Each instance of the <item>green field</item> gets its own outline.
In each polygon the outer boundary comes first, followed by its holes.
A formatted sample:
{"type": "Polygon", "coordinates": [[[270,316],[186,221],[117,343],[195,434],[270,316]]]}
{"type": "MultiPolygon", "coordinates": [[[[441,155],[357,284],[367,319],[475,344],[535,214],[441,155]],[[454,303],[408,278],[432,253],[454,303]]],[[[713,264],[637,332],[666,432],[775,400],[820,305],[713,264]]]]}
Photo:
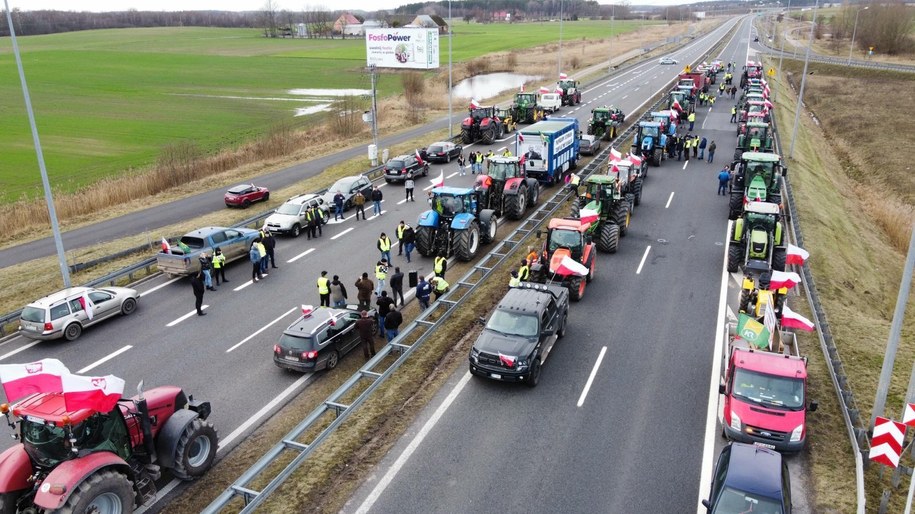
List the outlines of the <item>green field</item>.
{"type": "MultiPolygon", "coordinates": [[[[291,88],[370,89],[370,79],[363,69],[365,61],[364,40],[265,39],[258,29],[154,28],[88,31],[18,38],[48,172],[55,189],[70,191],[104,177],[128,172],[154,163],[162,148],[173,143],[190,141],[206,152],[238,144],[256,137],[281,120],[301,125],[314,122],[315,116],[293,117],[294,109],[317,105],[314,100],[302,99],[288,93],[291,88]]],[[[0,203],[41,194],[38,168],[9,37],[0,41],[0,140],[5,156],[0,162],[0,203]]],[[[492,52],[529,47],[559,40],[559,24],[554,22],[523,24],[470,24],[456,22],[453,56],[456,63],[492,52]]],[[[609,22],[581,21],[563,23],[563,40],[608,37],[609,22]]],[[[397,74],[381,74],[378,91],[384,96],[399,93],[401,86],[397,74]]],[[[614,22],[614,33],[636,29],[640,22],[614,22]]],[[[442,62],[447,63],[447,40],[441,40],[442,62]]]]}

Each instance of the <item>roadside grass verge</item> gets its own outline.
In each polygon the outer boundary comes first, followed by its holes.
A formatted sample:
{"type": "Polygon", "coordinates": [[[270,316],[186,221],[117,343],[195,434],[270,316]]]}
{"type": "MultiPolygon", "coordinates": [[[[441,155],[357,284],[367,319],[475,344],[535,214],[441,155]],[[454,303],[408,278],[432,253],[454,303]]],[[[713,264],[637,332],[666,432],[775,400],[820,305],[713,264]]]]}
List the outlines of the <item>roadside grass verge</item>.
{"type": "MultiPolygon", "coordinates": [[[[807,108],[802,114],[789,175],[795,194],[811,266],[830,326],[862,416],[869,421],[913,218],[913,180],[905,152],[888,146],[898,135],[915,133],[915,122],[898,115],[900,103],[911,97],[914,76],[857,69],[852,70],[810,63],[805,92],[807,108]]],[[[854,510],[854,468],[841,419],[830,411],[821,415],[819,411],[811,416],[811,435],[817,510],[835,508],[842,512],[854,510]]],[[[887,403],[887,412],[898,418],[915,353],[914,310],[908,309],[887,403]]],[[[784,147],[788,148],[797,96],[780,83],[776,102],[784,147]]],[[[865,472],[869,505],[879,505],[881,489],[890,481],[879,478],[876,464],[865,472]]],[[[831,396],[829,404],[837,405],[825,366],[810,366],[820,399],[831,396]]],[[[785,60],[783,70],[796,91],[804,62],[785,60]]],[[[890,510],[901,512],[904,490],[894,495],[890,510]]],[[[815,346],[810,348],[813,364],[821,360],[815,346]]]]}

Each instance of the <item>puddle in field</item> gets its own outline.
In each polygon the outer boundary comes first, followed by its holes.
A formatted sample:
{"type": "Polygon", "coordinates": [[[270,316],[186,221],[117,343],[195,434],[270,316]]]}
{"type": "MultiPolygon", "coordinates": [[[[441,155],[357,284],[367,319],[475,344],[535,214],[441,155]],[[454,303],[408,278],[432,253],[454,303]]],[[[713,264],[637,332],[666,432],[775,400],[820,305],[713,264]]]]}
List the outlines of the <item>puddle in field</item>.
{"type": "Polygon", "coordinates": [[[285,92],[291,96],[281,97],[269,97],[230,95],[188,94],[175,94],[175,96],[187,96],[205,98],[213,98],[235,100],[278,102],[291,102],[303,105],[300,107],[293,107],[291,111],[293,116],[297,117],[315,114],[329,110],[334,102],[345,96],[356,96],[360,97],[371,94],[371,90],[359,89],[290,89],[285,92]]]}
{"type": "Polygon", "coordinates": [[[452,89],[453,95],[460,98],[475,99],[480,100],[493,97],[507,90],[518,89],[525,82],[542,79],[542,76],[520,74],[505,72],[500,72],[474,76],[463,80],[454,85],[452,89]]]}

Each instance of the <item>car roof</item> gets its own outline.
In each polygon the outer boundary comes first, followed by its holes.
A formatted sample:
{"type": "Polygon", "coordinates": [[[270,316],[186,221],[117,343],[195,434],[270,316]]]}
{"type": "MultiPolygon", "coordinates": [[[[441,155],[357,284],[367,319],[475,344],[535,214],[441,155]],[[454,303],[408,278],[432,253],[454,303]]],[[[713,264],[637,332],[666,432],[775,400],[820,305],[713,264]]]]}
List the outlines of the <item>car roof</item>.
{"type": "Polygon", "coordinates": [[[497,310],[529,315],[539,315],[543,311],[546,306],[547,295],[553,296],[553,293],[542,284],[535,284],[526,282],[522,282],[522,287],[512,287],[500,301],[497,306],[497,310]]]}
{"type": "Polygon", "coordinates": [[[592,142],[596,140],[596,137],[593,135],[582,135],[581,138],[581,140],[587,140],[592,142]]]}
{"type": "Polygon", "coordinates": [[[446,141],[438,141],[431,143],[429,146],[443,145],[454,144],[446,141]]]}
{"type": "Polygon", "coordinates": [[[403,160],[413,156],[410,154],[402,154],[389,159],[390,161],[397,160],[403,160]]]}
{"type": "Polygon", "coordinates": [[[807,378],[806,363],[803,358],[779,353],[770,352],[763,350],[758,351],[752,350],[738,349],[733,350],[735,351],[735,359],[738,359],[741,368],[756,372],[800,379],[807,378]]]}
{"type": "Polygon", "coordinates": [[[444,186],[432,189],[433,194],[441,194],[453,196],[462,196],[470,194],[474,191],[474,189],[465,187],[464,188],[456,187],[444,186]]]}
{"type": "Polygon", "coordinates": [[[77,287],[71,287],[58,291],[34,301],[28,304],[27,306],[31,306],[44,308],[49,306],[71,296],[80,295],[84,292],[91,290],[93,288],[79,286],[77,287]]]}
{"type": "MultiPolygon", "coordinates": [[[[211,227],[202,227],[196,230],[186,233],[183,237],[191,237],[204,238],[216,232],[222,231],[231,229],[227,227],[209,226],[211,227]]],[[[253,229],[237,228],[233,230],[238,230],[242,232],[249,231],[253,229]]]]}
{"type": "Polygon", "coordinates": [[[284,334],[296,337],[309,337],[328,323],[331,318],[338,319],[345,314],[358,313],[356,309],[338,308],[321,307],[313,310],[308,316],[301,316],[294,321],[291,325],[284,330],[284,334]]]}
{"type": "Polygon", "coordinates": [[[250,188],[254,188],[256,187],[252,184],[239,184],[228,189],[228,192],[235,193],[240,192],[246,190],[250,188]]]}
{"type": "Polygon", "coordinates": [[[730,446],[730,455],[727,475],[724,482],[724,487],[730,487],[768,498],[781,498],[783,494],[781,483],[782,463],[782,456],[776,451],[750,444],[733,442],[730,446]]]}
{"type": "Polygon", "coordinates": [[[321,198],[321,195],[316,194],[312,193],[307,193],[299,195],[289,198],[285,203],[300,205],[308,201],[321,198]]]}
{"type": "MultiPolygon", "coordinates": [[[[338,184],[350,184],[360,179],[362,175],[358,175],[356,176],[350,176],[339,179],[334,183],[335,187],[338,184]]],[[[333,187],[330,189],[333,190],[333,187]]]]}

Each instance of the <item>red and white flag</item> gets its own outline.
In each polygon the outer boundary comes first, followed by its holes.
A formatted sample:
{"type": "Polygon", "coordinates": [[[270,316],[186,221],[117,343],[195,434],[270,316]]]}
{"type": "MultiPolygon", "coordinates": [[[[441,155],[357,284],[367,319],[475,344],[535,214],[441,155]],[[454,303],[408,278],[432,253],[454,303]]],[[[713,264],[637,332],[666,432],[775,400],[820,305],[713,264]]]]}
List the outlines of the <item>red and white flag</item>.
{"type": "Polygon", "coordinates": [[[599,213],[594,210],[586,208],[582,208],[579,214],[580,219],[582,223],[592,223],[598,219],[599,219],[599,213]]]}
{"type": "Polygon", "coordinates": [[[550,93],[551,90],[549,88],[545,87],[541,87],[539,90],[539,93],[543,94],[550,93]]]}
{"type": "Polygon", "coordinates": [[[56,359],[44,359],[39,361],[23,364],[6,364],[0,365],[0,379],[8,402],[14,402],[21,398],[35,393],[58,392],[62,391],[61,377],[70,373],[67,367],[60,361],[56,359]]]}
{"type": "Polygon", "coordinates": [[[559,79],[562,80],[564,80],[568,78],[568,75],[565,73],[560,73],[559,75],[559,79]]]}
{"type": "Polygon", "coordinates": [[[167,240],[166,238],[162,237],[161,243],[162,251],[167,254],[171,254],[171,250],[170,245],[167,240]]]}
{"type": "Polygon", "coordinates": [[[643,159],[640,157],[636,155],[630,153],[628,156],[629,161],[635,166],[638,167],[642,165],[643,159]]]}
{"type": "Polygon", "coordinates": [[[328,311],[329,321],[328,319],[330,327],[336,327],[336,322],[333,313],[330,311],[328,311]]]}
{"type": "Polygon", "coordinates": [[[499,354],[500,362],[506,366],[510,368],[514,367],[514,364],[516,360],[516,357],[505,355],[500,352],[499,354]]]}
{"type": "Polygon", "coordinates": [[[84,291],[82,295],[78,300],[83,309],[86,313],[87,316],[90,321],[94,318],[94,304],[89,297],[87,291],[84,291]]]}
{"type": "Polygon", "coordinates": [[[523,82],[520,86],[520,91],[522,94],[525,90],[525,86],[523,82]]]}
{"type": "Polygon", "coordinates": [[[587,276],[589,272],[588,268],[568,256],[563,256],[563,257],[554,273],[561,275],[568,275],[587,276]]]}
{"type": "Polygon", "coordinates": [[[771,290],[775,290],[783,288],[792,288],[799,284],[801,280],[798,274],[793,272],[785,272],[773,270],[771,274],[769,289],[771,290]]]}
{"type": "Polygon", "coordinates": [[[444,175],[443,170],[442,170],[439,177],[431,181],[432,183],[433,188],[442,187],[444,186],[444,182],[445,178],[444,175]]]}
{"type": "Polygon", "coordinates": [[[62,377],[63,392],[64,400],[67,410],[72,411],[83,409],[90,409],[102,412],[108,412],[116,405],[124,390],[125,381],[112,375],[100,377],[91,377],[69,374],[62,377]]]}
{"type": "Polygon", "coordinates": [[[782,308],[782,328],[795,328],[807,331],[813,331],[815,328],[815,324],[805,317],[792,311],[785,303],[782,308]]]}
{"type": "Polygon", "coordinates": [[[611,160],[614,161],[618,161],[622,159],[622,155],[619,151],[614,148],[611,147],[610,152],[611,160]]]}
{"type": "Polygon", "coordinates": [[[806,262],[809,257],[809,252],[800,247],[789,244],[787,247],[786,264],[791,265],[791,264],[802,265],[806,262]]]}
{"type": "Polygon", "coordinates": [[[308,317],[313,314],[314,309],[315,308],[311,305],[302,304],[301,308],[302,310],[303,317],[308,317]]]}
{"type": "Polygon", "coordinates": [[[671,104],[671,109],[673,109],[681,112],[684,110],[683,109],[678,100],[675,99],[672,105],[671,104]]]}
{"type": "Polygon", "coordinates": [[[517,135],[518,142],[523,142],[524,140],[523,134],[520,132],[518,132],[517,135]]]}
{"type": "Polygon", "coordinates": [[[764,105],[766,109],[767,110],[768,110],[774,107],[774,104],[767,99],[764,100],[764,105]]]}
{"type": "Polygon", "coordinates": [[[471,99],[470,104],[470,109],[479,109],[481,106],[477,100],[473,99],[471,99]]]}
{"type": "Polygon", "coordinates": [[[418,150],[419,149],[415,149],[415,155],[420,164],[423,164],[424,162],[418,150]]]}
{"type": "Polygon", "coordinates": [[[562,94],[563,92],[562,88],[557,87],[554,91],[555,93],[562,94]]]}

